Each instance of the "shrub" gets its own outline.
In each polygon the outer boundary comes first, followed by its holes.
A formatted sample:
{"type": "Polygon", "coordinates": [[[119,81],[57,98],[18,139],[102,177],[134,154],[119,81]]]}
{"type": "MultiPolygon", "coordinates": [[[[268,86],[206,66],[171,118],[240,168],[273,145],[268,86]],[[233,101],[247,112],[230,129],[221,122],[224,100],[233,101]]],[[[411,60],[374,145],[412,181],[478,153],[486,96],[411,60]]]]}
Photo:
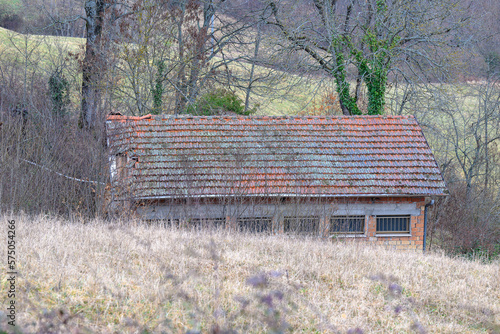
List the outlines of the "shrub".
{"type": "Polygon", "coordinates": [[[67,109],[70,103],[69,96],[69,83],[59,69],[56,69],[51,75],[48,82],[49,88],[49,92],[50,98],[52,102],[54,115],[63,116],[67,113],[67,109]]]}
{"type": "Polygon", "coordinates": [[[22,5],[20,0],[0,0],[0,26],[9,29],[18,29],[23,24],[22,11],[22,5]]]}
{"type": "Polygon", "coordinates": [[[430,246],[435,236],[434,244],[443,249],[449,254],[475,258],[480,257],[484,259],[492,260],[500,255],[500,208],[494,194],[478,189],[474,187],[468,191],[464,182],[456,182],[447,184],[450,191],[450,198],[441,198],[431,210],[430,221],[430,246]]]}
{"type": "Polygon", "coordinates": [[[500,76],[500,54],[499,54],[495,52],[489,52],[485,57],[485,61],[487,65],[487,67],[488,75],[493,76],[500,76]]]}
{"type": "Polygon", "coordinates": [[[220,88],[209,92],[201,96],[194,105],[187,106],[185,113],[196,115],[209,116],[222,114],[228,112],[243,115],[248,115],[254,112],[254,108],[245,112],[244,103],[235,93],[226,89],[220,88]]]}
{"type": "Polygon", "coordinates": [[[157,72],[156,76],[155,85],[151,91],[153,98],[153,108],[151,112],[152,113],[157,115],[161,113],[162,109],[161,110],[162,106],[164,90],[163,84],[165,73],[165,62],[162,60],[157,63],[157,72]]]}
{"type": "Polygon", "coordinates": [[[309,107],[299,113],[299,115],[303,115],[305,116],[310,115],[314,116],[329,115],[342,115],[342,111],[339,104],[338,100],[338,96],[336,92],[328,91],[321,96],[317,100],[313,101],[309,107]]]}

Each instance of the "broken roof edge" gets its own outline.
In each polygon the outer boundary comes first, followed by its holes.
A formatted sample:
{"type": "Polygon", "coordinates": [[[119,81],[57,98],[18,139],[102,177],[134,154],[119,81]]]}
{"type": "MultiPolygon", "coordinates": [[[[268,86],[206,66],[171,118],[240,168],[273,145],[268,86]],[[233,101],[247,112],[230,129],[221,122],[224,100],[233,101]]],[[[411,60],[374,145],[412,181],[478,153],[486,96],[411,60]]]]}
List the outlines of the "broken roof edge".
{"type": "Polygon", "coordinates": [[[106,121],[115,121],[113,120],[120,121],[132,120],[134,121],[138,120],[153,119],[153,115],[149,114],[142,116],[125,116],[118,113],[112,113],[114,114],[110,114],[106,117],[106,121]]]}

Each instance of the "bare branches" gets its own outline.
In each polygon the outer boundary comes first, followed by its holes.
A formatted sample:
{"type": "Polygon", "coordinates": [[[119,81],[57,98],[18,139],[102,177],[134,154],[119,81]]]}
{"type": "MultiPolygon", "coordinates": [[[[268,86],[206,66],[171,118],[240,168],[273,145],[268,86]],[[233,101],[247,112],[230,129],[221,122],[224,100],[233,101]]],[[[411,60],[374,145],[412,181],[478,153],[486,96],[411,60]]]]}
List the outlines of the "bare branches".
{"type": "Polygon", "coordinates": [[[286,39],[291,42],[301,50],[306,52],[314,59],[318,62],[325,71],[331,72],[333,68],[329,62],[317,52],[312,48],[316,47],[322,50],[326,51],[326,48],[318,47],[318,43],[312,42],[305,35],[297,36],[289,31],[285,26],[280,20],[278,14],[278,9],[275,2],[271,1],[270,5],[273,15],[275,21],[268,21],[267,23],[277,26],[281,31],[286,39]],[[308,45],[308,43],[314,45],[312,47],[308,45]]]}
{"type": "Polygon", "coordinates": [[[361,114],[358,104],[361,88],[366,90],[368,100],[366,114],[379,114],[384,112],[385,100],[385,88],[388,82],[388,73],[396,69],[410,71],[418,68],[425,71],[427,67],[442,66],[431,53],[430,48],[444,47],[449,34],[460,27],[467,18],[458,16],[452,20],[449,19],[450,6],[455,5],[459,0],[448,0],[444,3],[431,2],[369,1],[361,2],[354,0],[344,2],[315,0],[311,5],[302,4],[301,10],[309,12],[307,19],[287,20],[289,13],[283,14],[288,4],[274,1],[269,3],[273,18],[267,22],[278,28],[291,49],[302,51],[309,56],[311,62],[316,64],[335,79],[340,106],[345,114],[361,114]],[[354,96],[351,95],[349,80],[356,80],[356,90],[354,96]],[[354,67],[357,73],[352,73],[348,67],[354,67]]]}

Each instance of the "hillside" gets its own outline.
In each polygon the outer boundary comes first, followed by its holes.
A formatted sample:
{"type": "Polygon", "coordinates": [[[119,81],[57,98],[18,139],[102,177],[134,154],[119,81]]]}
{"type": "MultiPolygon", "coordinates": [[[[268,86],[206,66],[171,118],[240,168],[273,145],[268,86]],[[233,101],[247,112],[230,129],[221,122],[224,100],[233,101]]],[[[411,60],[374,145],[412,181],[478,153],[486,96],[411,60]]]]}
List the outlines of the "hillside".
{"type": "MultiPolygon", "coordinates": [[[[70,54],[80,54],[85,44],[85,39],[72,37],[61,37],[45,35],[28,35],[19,33],[0,27],[0,55],[4,61],[11,60],[23,69],[25,65],[30,72],[35,72],[43,76],[49,76],[55,68],[62,68],[67,78],[71,78],[72,94],[76,106],[81,87],[81,75],[79,71],[79,65],[70,54]]],[[[294,114],[308,107],[315,99],[318,84],[326,79],[322,78],[307,80],[298,75],[275,70],[276,81],[270,83],[266,83],[258,87],[262,95],[252,98],[253,104],[257,104],[259,114],[279,115],[288,114],[294,114]],[[271,90],[277,90],[281,93],[265,95],[271,90]]],[[[234,61],[229,67],[237,77],[245,77],[249,73],[251,65],[244,61],[234,61]]],[[[264,66],[255,65],[255,75],[265,77],[268,70],[264,66]]],[[[129,88],[125,88],[124,96],[133,95],[129,88]]],[[[215,57],[213,61],[218,62],[223,60],[219,57],[215,57]]],[[[116,83],[128,87],[128,84],[119,81],[116,83]]],[[[122,69],[128,65],[123,64],[117,67],[122,69]]],[[[244,92],[239,92],[240,97],[244,99],[244,92]]]]}
{"type": "MultiPolygon", "coordinates": [[[[254,85],[255,92],[251,98],[251,104],[256,107],[257,114],[264,115],[294,115],[298,113],[322,114],[326,112],[341,113],[338,103],[334,80],[321,71],[316,71],[314,75],[294,73],[275,69],[270,76],[268,67],[255,65],[253,74],[257,77],[272,77],[273,79],[254,85]],[[331,104],[333,108],[324,107],[331,104]]],[[[39,78],[49,77],[56,67],[62,69],[64,74],[70,82],[71,87],[70,94],[74,103],[73,107],[77,109],[80,103],[81,81],[80,64],[71,56],[82,53],[86,39],[73,37],[61,37],[46,35],[30,35],[18,33],[14,31],[0,27],[0,55],[4,62],[8,60],[12,61],[22,70],[26,67],[29,72],[36,73],[39,78]]],[[[250,63],[242,59],[230,63],[228,67],[234,76],[241,79],[224,88],[235,89],[240,98],[244,100],[244,92],[239,85],[244,86],[247,77],[251,69],[250,63]]],[[[401,85],[394,87],[390,85],[387,91],[387,114],[395,114],[408,86],[401,85]]],[[[467,93],[463,91],[456,91],[456,84],[440,84],[436,89],[443,93],[453,91],[459,99],[464,98],[463,105],[471,109],[475,108],[475,102],[467,98],[467,93]]],[[[122,87],[119,100],[125,101],[125,96],[133,95],[132,89],[127,82],[126,75],[117,76],[116,86],[122,87]]],[[[121,73],[129,64],[119,63],[114,72],[121,73]]],[[[424,94],[429,87],[422,85],[418,90],[420,94],[424,94]]],[[[272,47],[265,40],[263,48],[272,51],[272,47]]],[[[416,105],[411,111],[415,114],[422,112],[416,105]]],[[[223,61],[221,57],[215,56],[212,62],[218,62],[223,61]]],[[[146,89],[149,82],[141,82],[141,89],[146,89]]],[[[243,54],[232,54],[232,58],[236,59],[243,54]]],[[[126,109],[119,112],[127,113],[126,109]]],[[[351,85],[356,84],[352,80],[351,85]]],[[[168,98],[173,99],[173,95],[168,98]]]]}
{"type": "MultiPolygon", "coordinates": [[[[18,287],[18,322],[30,332],[51,325],[58,325],[61,333],[84,327],[94,332],[156,332],[179,333],[188,331],[222,333],[232,328],[239,333],[279,332],[287,328],[292,332],[317,333],[341,332],[360,333],[408,333],[414,330],[419,333],[500,333],[500,267],[498,262],[490,263],[448,257],[440,253],[427,254],[396,252],[354,243],[334,242],[315,239],[296,239],[279,236],[265,236],[183,231],[145,226],[139,222],[65,221],[49,217],[2,216],[2,221],[15,218],[19,276],[18,287]]],[[[6,242],[2,242],[2,253],[6,254],[6,242]]],[[[2,280],[2,290],[6,291],[6,281],[2,280]]]]}
{"type": "Polygon", "coordinates": [[[66,56],[68,52],[77,52],[84,44],[85,39],[70,37],[62,37],[39,35],[29,35],[19,33],[0,27],[0,53],[5,61],[7,56],[17,58],[20,62],[26,55],[31,66],[35,68],[41,65],[45,68],[52,63],[57,62],[58,58],[66,56]],[[35,62],[35,59],[41,63],[35,62]]]}

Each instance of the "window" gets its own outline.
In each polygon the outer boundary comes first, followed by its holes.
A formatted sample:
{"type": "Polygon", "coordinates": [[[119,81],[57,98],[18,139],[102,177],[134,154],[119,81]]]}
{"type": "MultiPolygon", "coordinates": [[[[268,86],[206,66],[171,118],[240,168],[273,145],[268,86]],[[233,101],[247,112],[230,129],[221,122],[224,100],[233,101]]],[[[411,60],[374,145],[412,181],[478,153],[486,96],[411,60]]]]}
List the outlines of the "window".
{"type": "Polygon", "coordinates": [[[225,229],[225,218],[207,218],[175,219],[171,218],[167,219],[150,220],[149,224],[155,224],[162,227],[167,228],[185,228],[197,230],[208,229],[225,229]]]}
{"type": "Polygon", "coordinates": [[[180,220],[178,219],[172,219],[168,218],[170,219],[155,219],[147,220],[148,223],[152,225],[156,225],[160,227],[169,228],[179,228],[180,226],[180,220]]]}
{"type": "Polygon", "coordinates": [[[319,232],[319,217],[315,216],[306,216],[302,217],[284,217],[284,232],[287,233],[308,234],[313,235],[317,235],[319,232]]]}
{"type": "Polygon", "coordinates": [[[376,232],[379,234],[410,234],[410,215],[394,215],[388,216],[376,216],[376,232]]]}
{"type": "Polygon", "coordinates": [[[365,229],[365,216],[360,215],[358,216],[332,216],[330,220],[330,233],[335,233],[356,234],[363,234],[365,229]]]}
{"type": "Polygon", "coordinates": [[[257,233],[265,233],[271,230],[272,221],[272,217],[245,217],[241,218],[238,218],[237,223],[238,227],[241,232],[257,233]]]}
{"type": "Polygon", "coordinates": [[[225,218],[193,218],[188,220],[188,227],[195,230],[208,229],[224,229],[225,227],[225,218]]]}

